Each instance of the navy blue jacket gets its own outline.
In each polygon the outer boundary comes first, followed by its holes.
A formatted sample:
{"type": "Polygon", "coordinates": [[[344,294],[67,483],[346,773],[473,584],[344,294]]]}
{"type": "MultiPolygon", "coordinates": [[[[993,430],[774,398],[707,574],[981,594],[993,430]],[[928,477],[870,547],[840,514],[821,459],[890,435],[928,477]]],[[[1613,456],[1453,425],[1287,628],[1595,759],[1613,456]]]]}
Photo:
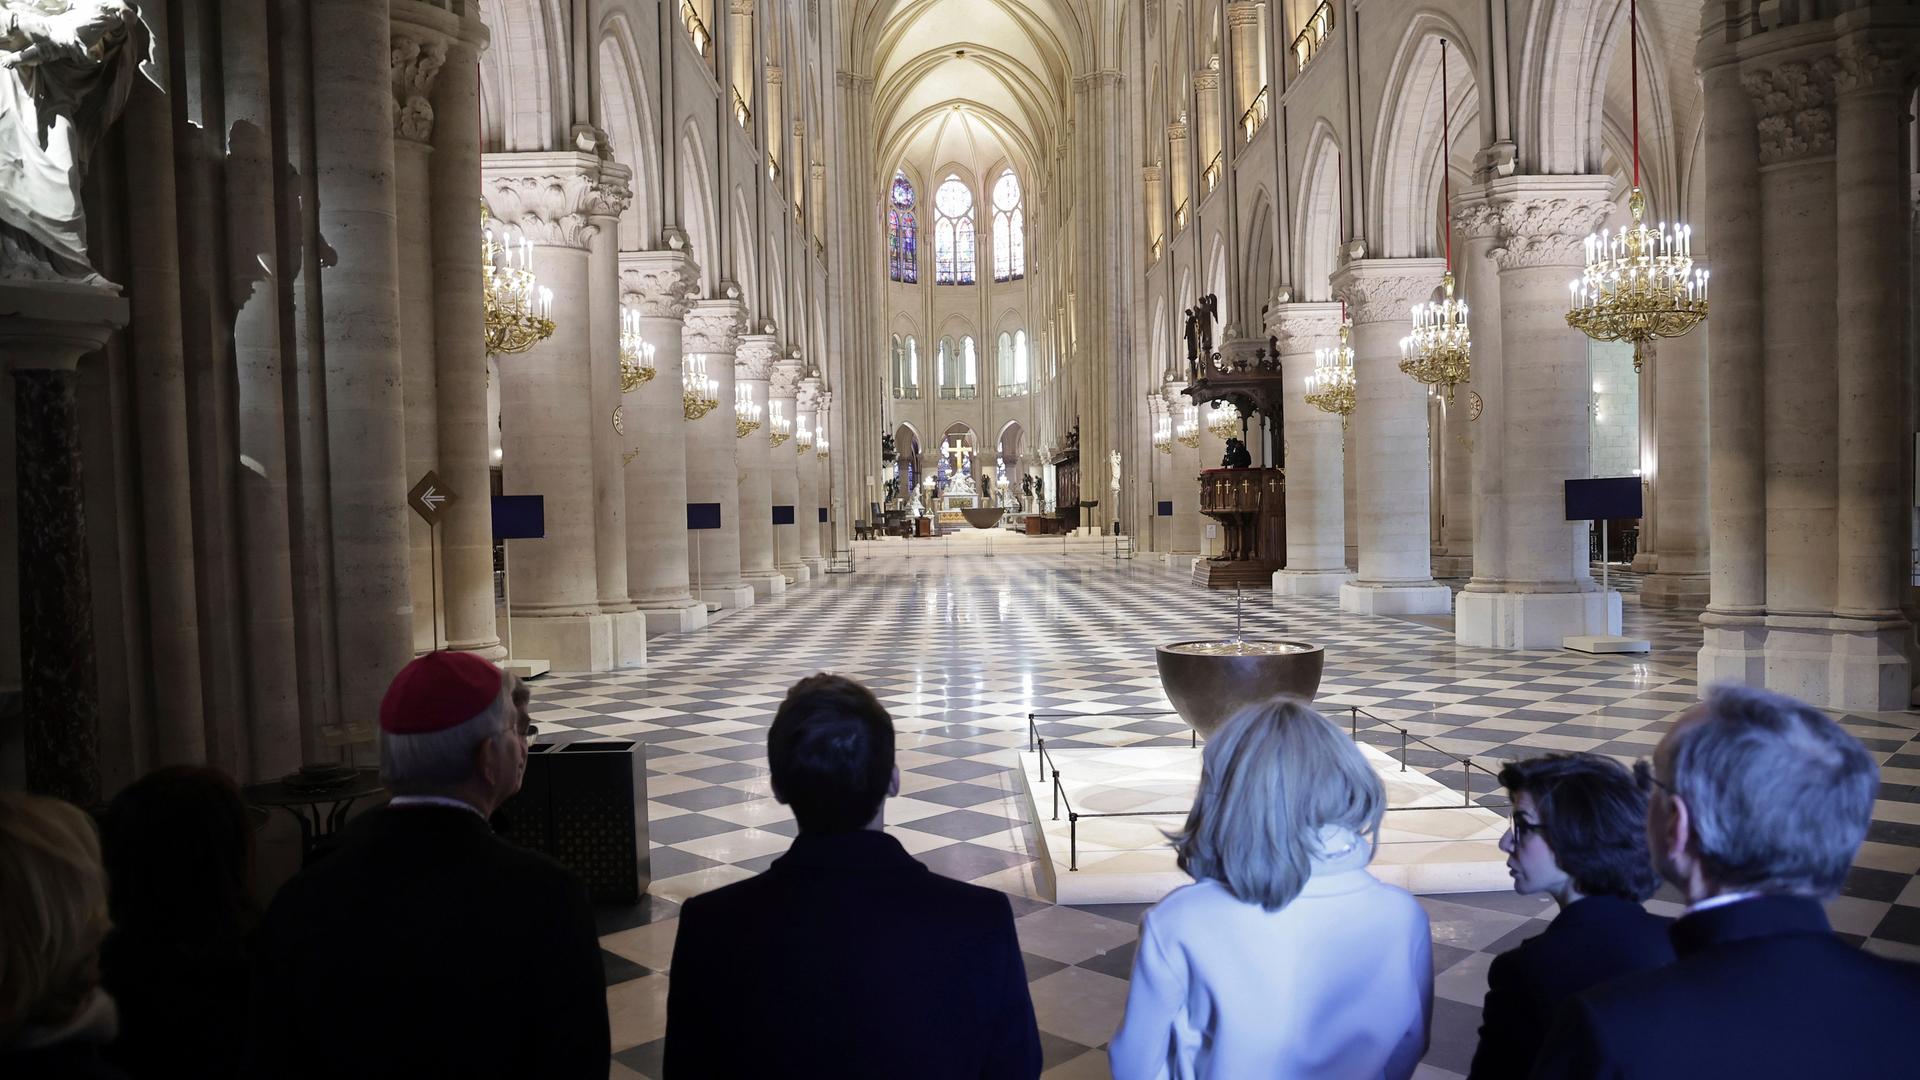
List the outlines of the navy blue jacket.
{"type": "Polygon", "coordinates": [[[1649,914],[1638,902],[1609,895],[1582,898],[1559,913],[1543,932],[1495,958],[1490,968],[1479,1040],[1470,1071],[1470,1080],[1496,1080],[1527,1077],[1558,1010],[1576,995],[1615,978],[1648,970],[1673,962],[1674,952],[1667,933],[1670,920],[1649,914]]]}
{"type": "Polygon", "coordinates": [[[1871,1077],[1914,1076],[1920,1069],[1913,1028],[1920,1015],[1920,966],[1879,958],[1835,937],[1819,902],[1801,897],[1761,896],[1682,916],[1670,930],[1679,960],[1664,968],[1620,979],[1575,998],[1560,1015],[1533,1075],[1542,1078],[1580,1077],[1639,1078],[1736,1076],[1744,1078],[1871,1077]]]}
{"type": "Polygon", "coordinates": [[[762,874],[689,899],[681,911],[669,982],[664,1072],[672,1080],[694,1077],[1032,1078],[1040,1074],[1041,1048],[1009,902],[1004,894],[935,875],[883,832],[803,834],[762,874]]]}

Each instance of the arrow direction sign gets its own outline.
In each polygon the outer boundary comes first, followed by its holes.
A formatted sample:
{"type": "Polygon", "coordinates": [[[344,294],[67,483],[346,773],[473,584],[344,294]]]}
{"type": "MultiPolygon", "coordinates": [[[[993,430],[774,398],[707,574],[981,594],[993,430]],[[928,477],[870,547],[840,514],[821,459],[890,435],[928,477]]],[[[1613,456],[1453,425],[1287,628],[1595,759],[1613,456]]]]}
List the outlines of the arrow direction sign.
{"type": "Polygon", "coordinates": [[[408,505],[431,526],[438,525],[448,505],[457,500],[457,495],[430,469],[414,486],[408,494],[408,505]]]}

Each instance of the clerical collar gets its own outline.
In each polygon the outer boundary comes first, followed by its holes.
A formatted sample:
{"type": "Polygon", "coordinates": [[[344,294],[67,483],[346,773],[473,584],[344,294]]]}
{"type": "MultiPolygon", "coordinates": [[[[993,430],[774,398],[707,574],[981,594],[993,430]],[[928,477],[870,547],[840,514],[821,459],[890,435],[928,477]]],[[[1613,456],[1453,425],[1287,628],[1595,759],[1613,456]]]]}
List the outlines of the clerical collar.
{"type": "Polygon", "coordinates": [[[1687,914],[1693,914],[1743,901],[1761,895],[1760,893],[1751,891],[1739,891],[1719,894],[1705,898],[1690,905],[1687,909],[1687,914]]]}

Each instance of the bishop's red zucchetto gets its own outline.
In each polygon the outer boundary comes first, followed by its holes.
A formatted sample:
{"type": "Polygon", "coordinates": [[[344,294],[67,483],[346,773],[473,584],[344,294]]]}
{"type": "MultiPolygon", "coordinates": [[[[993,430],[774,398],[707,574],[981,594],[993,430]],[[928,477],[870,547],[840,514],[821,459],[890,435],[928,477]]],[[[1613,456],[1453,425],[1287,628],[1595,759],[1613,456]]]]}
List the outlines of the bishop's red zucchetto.
{"type": "Polygon", "coordinates": [[[504,678],[500,668],[472,653],[438,650],[424,654],[408,663],[394,678],[382,700],[378,721],[382,730],[393,735],[425,734],[448,730],[481,714],[500,696],[504,678]]]}

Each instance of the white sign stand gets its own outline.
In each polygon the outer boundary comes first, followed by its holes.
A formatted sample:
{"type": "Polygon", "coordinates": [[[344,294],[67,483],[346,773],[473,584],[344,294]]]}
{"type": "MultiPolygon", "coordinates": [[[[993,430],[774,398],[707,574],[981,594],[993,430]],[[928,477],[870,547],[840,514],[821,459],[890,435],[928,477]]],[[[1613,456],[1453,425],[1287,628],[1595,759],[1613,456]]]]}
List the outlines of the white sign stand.
{"type": "MultiPolygon", "coordinates": [[[[1594,654],[1627,653],[1649,653],[1651,648],[1649,641],[1610,634],[1566,636],[1563,640],[1563,649],[1594,654]]],[[[1602,603],[1603,617],[1609,622],[1611,601],[1608,595],[1609,571],[1607,521],[1597,521],[1600,530],[1602,574],[1602,603]]]]}

